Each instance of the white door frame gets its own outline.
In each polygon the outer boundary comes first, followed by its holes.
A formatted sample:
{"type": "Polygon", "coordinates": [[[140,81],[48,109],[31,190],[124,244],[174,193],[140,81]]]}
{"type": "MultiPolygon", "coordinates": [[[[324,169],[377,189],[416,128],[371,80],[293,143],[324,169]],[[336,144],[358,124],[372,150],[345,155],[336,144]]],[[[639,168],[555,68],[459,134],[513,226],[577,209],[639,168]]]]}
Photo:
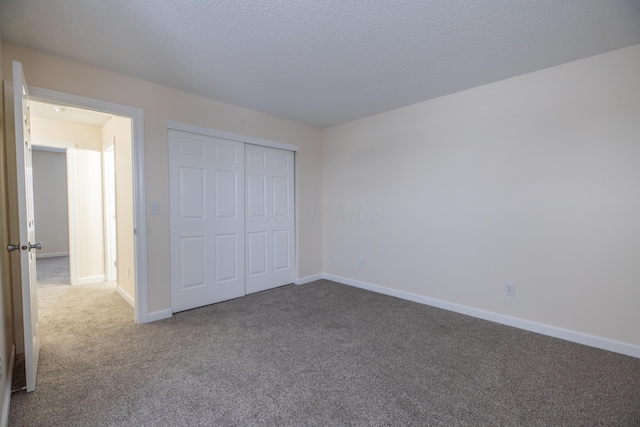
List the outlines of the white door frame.
{"type": "Polygon", "coordinates": [[[115,204],[115,175],[114,164],[115,136],[107,146],[102,148],[102,159],[103,167],[102,171],[103,183],[104,231],[106,275],[106,281],[113,282],[117,280],[117,269],[116,265],[117,259],[117,243],[115,220],[116,205],[115,204]]]}
{"type": "Polygon", "coordinates": [[[64,149],[66,157],[67,189],[68,211],[68,227],[69,233],[68,237],[69,251],[69,261],[70,285],[78,285],[78,273],[79,267],[77,262],[78,258],[78,250],[79,246],[78,239],[77,221],[78,217],[77,192],[76,144],[64,141],[60,141],[45,139],[33,138],[32,145],[38,147],[47,147],[64,149]]]}
{"type": "Polygon", "coordinates": [[[133,232],[135,236],[135,268],[136,272],[135,289],[134,319],[137,324],[150,322],[148,307],[147,268],[145,188],[144,153],[144,133],[143,110],[138,108],[123,105],[101,100],[35,87],[29,86],[30,97],[35,100],[93,110],[130,118],[132,123],[133,187],[134,228],[133,232]]]}

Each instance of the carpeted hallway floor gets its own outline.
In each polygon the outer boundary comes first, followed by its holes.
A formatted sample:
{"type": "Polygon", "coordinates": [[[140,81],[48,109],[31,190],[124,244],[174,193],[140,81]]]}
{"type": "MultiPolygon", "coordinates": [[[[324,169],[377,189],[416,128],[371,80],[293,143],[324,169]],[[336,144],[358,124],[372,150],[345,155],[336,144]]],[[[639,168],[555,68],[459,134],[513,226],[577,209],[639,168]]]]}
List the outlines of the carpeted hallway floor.
{"type": "Polygon", "coordinates": [[[64,257],[41,258],[37,259],[36,265],[37,273],[37,287],[40,288],[56,286],[70,285],[70,275],[69,256],[62,256],[64,257]]]}
{"type": "Polygon", "coordinates": [[[174,315],[171,319],[138,326],[132,323],[132,309],[109,284],[40,289],[42,344],[37,390],[33,393],[16,392],[11,402],[10,426],[378,426],[640,426],[640,360],[321,280],[301,287],[292,285],[174,315]]]}

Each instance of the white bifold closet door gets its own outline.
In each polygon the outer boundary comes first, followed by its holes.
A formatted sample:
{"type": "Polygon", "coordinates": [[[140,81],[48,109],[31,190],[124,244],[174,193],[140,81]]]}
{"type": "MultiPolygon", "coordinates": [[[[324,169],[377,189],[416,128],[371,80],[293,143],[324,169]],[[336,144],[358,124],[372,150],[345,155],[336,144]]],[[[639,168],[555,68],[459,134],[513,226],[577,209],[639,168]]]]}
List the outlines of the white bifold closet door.
{"type": "Polygon", "coordinates": [[[198,307],[291,283],[294,277],[294,157],[291,151],[252,145],[220,138],[170,130],[169,135],[170,178],[171,282],[172,311],[176,312],[198,307]]]}

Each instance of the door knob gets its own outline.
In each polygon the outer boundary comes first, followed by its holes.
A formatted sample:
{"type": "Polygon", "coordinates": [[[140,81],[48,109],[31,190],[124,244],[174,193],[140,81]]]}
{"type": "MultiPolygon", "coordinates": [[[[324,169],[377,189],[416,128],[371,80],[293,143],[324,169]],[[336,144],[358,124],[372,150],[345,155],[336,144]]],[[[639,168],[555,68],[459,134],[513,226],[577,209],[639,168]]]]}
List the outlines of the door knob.
{"type": "Polygon", "coordinates": [[[41,250],[42,248],[42,244],[43,243],[39,242],[34,244],[29,243],[29,248],[30,250],[33,249],[41,250]]]}
{"type": "Polygon", "coordinates": [[[20,249],[20,245],[7,244],[7,250],[10,252],[15,250],[19,250],[20,249]]]}

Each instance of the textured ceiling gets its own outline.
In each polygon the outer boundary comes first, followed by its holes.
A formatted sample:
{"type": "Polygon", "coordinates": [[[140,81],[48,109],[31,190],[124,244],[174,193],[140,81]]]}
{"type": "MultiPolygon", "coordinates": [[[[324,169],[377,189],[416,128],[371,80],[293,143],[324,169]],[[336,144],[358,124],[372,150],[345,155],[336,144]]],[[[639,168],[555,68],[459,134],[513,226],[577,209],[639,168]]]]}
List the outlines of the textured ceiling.
{"type": "Polygon", "coordinates": [[[401,0],[221,0],[208,2],[197,0],[0,0],[0,26],[4,40],[193,93],[319,127],[333,125],[566,62],[640,43],[640,1],[606,0],[401,0]]]}

